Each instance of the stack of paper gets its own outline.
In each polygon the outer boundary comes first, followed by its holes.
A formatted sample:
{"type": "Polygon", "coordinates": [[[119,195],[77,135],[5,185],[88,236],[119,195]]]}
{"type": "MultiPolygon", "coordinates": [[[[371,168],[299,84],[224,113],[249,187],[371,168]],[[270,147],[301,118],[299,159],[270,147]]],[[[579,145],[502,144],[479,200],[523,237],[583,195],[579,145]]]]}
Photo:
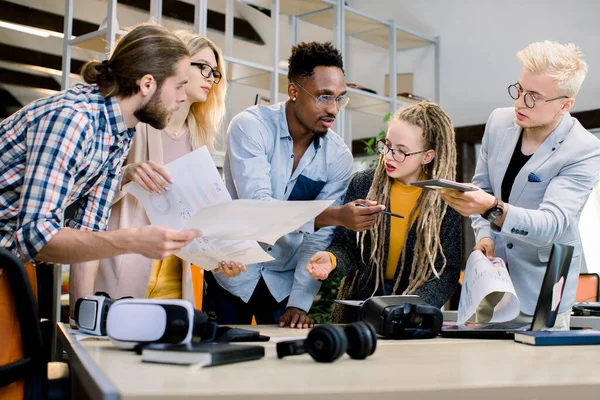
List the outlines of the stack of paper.
{"type": "Polygon", "coordinates": [[[143,205],[152,224],[166,226],[176,229],[199,229],[203,234],[175,255],[183,259],[207,269],[215,269],[220,260],[228,260],[249,264],[274,260],[260,246],[257,241],[273,244],[279,237],[296,230],[315,217],[331,204],[334,200],[318,201],[282,201],[232,200],[206,147],[203,147],[164,166],[174,181],[169,191],[162,193],[149,193],[134,181],[124,186],[123,190],[135,196],[143,205]]]}

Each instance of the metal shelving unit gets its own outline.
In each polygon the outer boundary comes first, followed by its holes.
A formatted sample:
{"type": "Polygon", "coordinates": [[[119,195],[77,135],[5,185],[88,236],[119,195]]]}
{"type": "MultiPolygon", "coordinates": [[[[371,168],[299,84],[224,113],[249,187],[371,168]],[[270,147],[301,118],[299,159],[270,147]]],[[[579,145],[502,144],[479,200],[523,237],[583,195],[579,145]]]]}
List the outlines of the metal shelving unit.
{"type": "MultiPolygon", "coordinates": [[[[397,67],[397,52],[424,46],[435,46],[435,100],[439,102],[439,38],[430,38],[397,25],[393,20],[385,21],[368,15],[345,5],[343,0],[237,0],[243,3],[258,6],[271,11],[271,19],[274,25],[278,25],[279,15],[289,15],[291,44],[298,43],[298,22],[301,21],[332,30],[336,47],[341,51],[343,58],[347,61],[353,38],[372,44],[389,52],[390,97],[383,96],[348,87],[350,102],[346,108],[336,120],[336,130],[350,147],[352,140],[351,125],[348,121],[349,113],[355,111],[381,116],[394,111],[404,102],[397,97],[396,85],[397,67]]],[[[274,57],[272,66],[252,64],[253,68],[245,69],[250,63],[231,57],[227,58],[231,81],[248,85],[263,89],[270,89],[272,98],[277,98],[276,93],[286,93],[287,83],[287,71],[280,70],[278,57],[274,57]],[[277,90],[272,86],[275,79],[277,79],[277,90]]],[[[279,48],[279,29],[273,29],[272,45],[275,53],[279,48]]],[[[353,67],[349,63],[345,62],[347,71],[353,67]]],[[[226,35],[232,36],[233,32],[226,29],[226,35]]],[[[233,4],[234,0],[226,0],[233,4]]]]}
{"type": "MultiPolygon", "coordinates": [[[[298,25],[300,21],[328,29],[333,32],[335,45],[342,53],[344,60],[348,60],[353,40],[360,40],[376,46],[389,53],[389,82],[390,92],[388,97],[348,87],[350,102],[337,119],[335,129],[350,146],[352,139],[351,125],[349,119],[351,111],[358,111],[373,115],[382,116],[397,109],[404,102],[397,95],[396,89],[397,63],[397,52],[425,46],[435,46],[435,100],[439,101],[440,96],[439,71],[439,38],[430,38],[397,25],[393,20],[385,21],[371,16],[345,5],[343,0],[226,0],[226,15],[224,57],[228,65],[227,73],[230,82],[250,86],[269,91],[271,99],[277,99],[279,95],[287,93],[287,71],[279,68],[280,23],[280,15],[288,15],[290,30],[290,44],[296,44],[298,40],[298,25]],[[273,51],[270,63],[260,64],[237,58],[233,55],[233,28],[234,10],[236,2],[257,6],[270,10],[272,26],[271,30],[273,51]]],[[[108,0],[106,23],[97,31],[64,41],[62,89],[69,87],[69,71],[72,47],[77,46],[107,54],[118,36],[125,34],[119,29],[116,17],[117,11],[117,0],[108,0]]],[[[194,28],[201,34],[206,34],[207,0],[195,0],[194,28]]],[[[74,0],[65,0],[65,17],[64,28],[65,38],[70,38],[72,33],[73,8],[74,0]]],[[[162,0],[151,0],[150,16],[155,22],[161,23],[162,7],[162,0]]],[[[346,61],[346,71],[353,69],[351,63],[346,61]]]]}

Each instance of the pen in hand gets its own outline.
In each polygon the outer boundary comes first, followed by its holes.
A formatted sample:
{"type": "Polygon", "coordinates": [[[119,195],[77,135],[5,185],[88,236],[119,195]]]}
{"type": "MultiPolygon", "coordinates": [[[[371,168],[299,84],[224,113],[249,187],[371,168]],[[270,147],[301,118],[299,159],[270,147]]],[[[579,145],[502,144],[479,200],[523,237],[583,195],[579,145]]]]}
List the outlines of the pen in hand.
{"type": "MultiPolygon", "coordinates": [[[[394,217],[400,218],[404,218],[404,216],[394,213],[387,211],[383,210],[378,212],[394,217]]],[[[359,207],[367,207],[369,206],[364,204],[358,203],[354,204],[359,207]]]]}

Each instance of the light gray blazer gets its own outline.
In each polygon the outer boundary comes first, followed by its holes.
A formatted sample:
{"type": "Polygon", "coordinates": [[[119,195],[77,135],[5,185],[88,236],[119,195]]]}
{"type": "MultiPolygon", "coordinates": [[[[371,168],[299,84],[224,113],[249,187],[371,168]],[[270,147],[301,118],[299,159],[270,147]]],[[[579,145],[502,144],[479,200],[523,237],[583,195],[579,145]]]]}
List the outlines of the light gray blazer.
{"type": "MultiPolygon", "coordinates": [[[[589,132],[574,118],[567,113],[557,127],[540,146],[516,176],[508,202],[508,211],[501,230],[478,215],[471,217],[477,241],[485,237],[491,237],[495,242],[495,254],[507,263],[516,292],[520,300],[522,313],[533,315],[553,242],[574,245],[575,250],[559,311],[563,312],[571,308],[575,298],[582,253],[578,226],[580,214],[587,199],[599,179],[600,169],[600,141],[589,132]]],[[[515,108],[501,108],[493,111],[486,125],[473,183],[500,199],[502,182],[522,129],[515,123],[515,108]]]]}

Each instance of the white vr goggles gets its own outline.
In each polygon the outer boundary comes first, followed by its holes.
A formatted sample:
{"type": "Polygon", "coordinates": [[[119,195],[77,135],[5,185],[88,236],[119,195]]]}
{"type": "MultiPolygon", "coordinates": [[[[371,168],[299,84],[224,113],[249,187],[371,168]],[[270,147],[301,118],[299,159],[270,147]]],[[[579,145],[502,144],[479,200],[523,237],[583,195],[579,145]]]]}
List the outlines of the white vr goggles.
{"type": "Polygon", "coordinates": [[[115,300],[107,296],[99,295],[93,295],[80,298],[76,300],[74,316],[75,315],[74,321],[80,330],[86,333],[99,336],[106,336],[106,326],[107,316],[109,309],[115,300]]]}
{"type": "Polygon", "coordinates": [[[185,300],[167,299],[123,299],[113,304],[108,313],[106,325],[106,332],[111,341],[120,348],[133,349],[137,344],[154,343],[184,344],[192,342],[192,338],[203,340],[214,340],[217,324],[209,321],[206,314],[195,309],[190,301],[185,300]]]}

